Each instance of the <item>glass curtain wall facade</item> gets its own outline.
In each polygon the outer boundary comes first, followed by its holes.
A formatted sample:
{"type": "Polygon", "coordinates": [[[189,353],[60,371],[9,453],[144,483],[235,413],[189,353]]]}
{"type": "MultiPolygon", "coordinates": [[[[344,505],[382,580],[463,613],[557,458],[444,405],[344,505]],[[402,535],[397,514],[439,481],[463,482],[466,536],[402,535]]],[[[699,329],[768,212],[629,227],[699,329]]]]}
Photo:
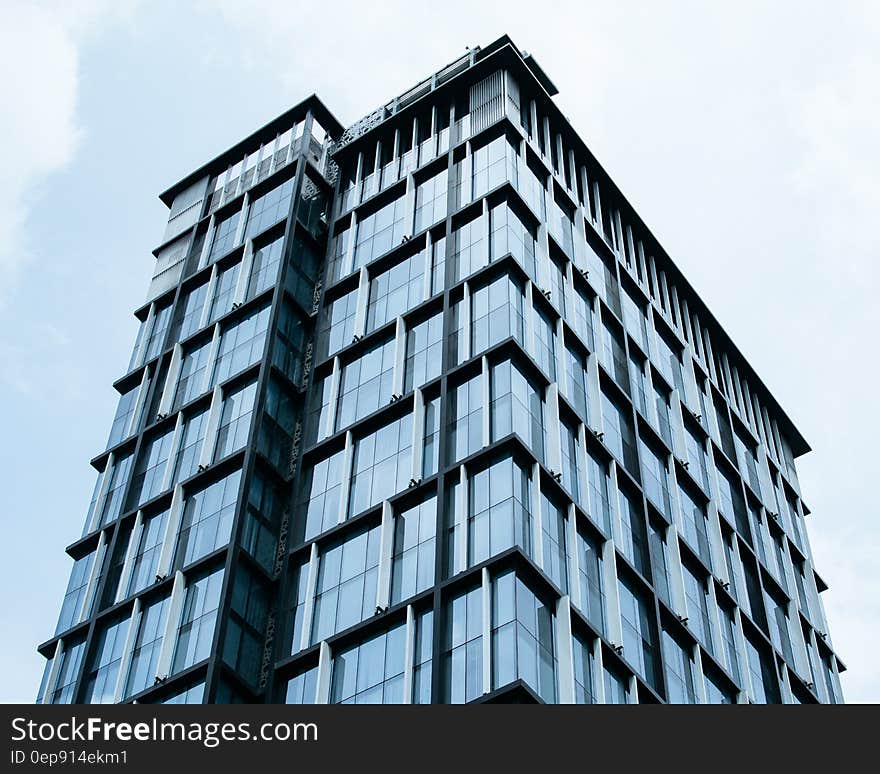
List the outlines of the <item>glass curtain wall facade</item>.
{"type": "Polygon", "coordinates": [[[74,563],[56,634],[40,648],[48,662],[38,701],[442,703],[485,702],[610,703],[842,702],[839,671],[819,595],[826,587],[812,565],[794,459],[810,447],[552,102],[555,89],[538,64],[505,37],[465,55],[344,131],[314,97],[162,195],[172,212],[128,374],[116,384],[121,396],[81,539],[69,548],[74,563]]]}

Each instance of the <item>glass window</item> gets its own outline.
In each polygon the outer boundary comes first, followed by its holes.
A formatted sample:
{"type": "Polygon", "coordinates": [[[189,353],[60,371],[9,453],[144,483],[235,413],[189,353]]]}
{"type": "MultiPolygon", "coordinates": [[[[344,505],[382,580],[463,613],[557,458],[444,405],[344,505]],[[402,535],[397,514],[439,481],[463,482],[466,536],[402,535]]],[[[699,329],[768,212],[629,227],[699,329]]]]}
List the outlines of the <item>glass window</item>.
{"type": "Polygon", "coordinates": [[[669,574],[665,533],[666,527],[649,518],[648,523],[648,540],[651,559],[654,588],[658,595],[666,604],[670,606],[669,574]]]}
{"type": "Polygon", "coordinates": [[[81,621],[86,613],[88,586],[97,552],[95,550],[74,562],[55,632],[57,634],[67,630],[81,621]]]}
{"type": "Polygon", "coordinates": [[[575,331],[580,337],[582,343],[592,351],[594,347],[592,300],[586,292],[581,287],[574,287],[572,295],[573,303],[573,309],[569,311],[568,317],[575,331]]]}
{"type": "Polygon", "coordinates": [[[130,619],[126,617],[106,625],[96,638],[95,649],[90,669],[85,676],[85,691],[84,702],[91,704],[106,704],[114,702],[116,685],[122,660],[130,619]]]}
{"type": "Polygon", "coordinates": [[[478,216],[467,222],[459,225],[453,229],[452,237],[453,241],[453,257],[454,275],[456,282],[469,276],[488,263],[488,246],[484,245],[484,217],[482,212],[478,216]]]}
{"type": "Polygon", "coordinates": [[[412,477],[412,415],[408,414],[355,441],[354,446],[354,466],[351,482],[351,494],[348,511],[350,517],[370,508],[406,488],[412,477]]]}
{"type": "Polygon", "coordinates": [[[205,683],[199,682],[184,690],[160,701],[155,703],[166,705],[200,704],[203,702],[205,683]]]}
{"type": "Polygon", "coordinates": [[[440,397],[425,402],[424,436],[424,445],[422,469],[422,476],[433,476],[438,470],[440,418],[440,397]]]}
{"type": "Polygon", "coordinates": [[[452,389],[450,394],[451,402],[449,414],[451,426],[449,449],[451,457],[449,462],[454,462],[464,458],[483,447],[483,433],[482,414],[483,408],[482,375],[478,374],[466,382],[452,389]]]}
{"type": "Polygon", "coordinates": [[[288,681],[285,704],[316,704],[316,699],[317,687],[318,667],[316,666],[300,673],[288,681]]]}
{"type": "Polygon", "coordinates": [[[364,642],[340,652],[333,658],[331,698],[331,703],[354,704],[402,704],[404,699],[403,691],[406,630],[405,624],[401,624],[388,631],[372,637],[364,642]]]}
{"type": "Polygon", "coordinates": [[[524,339],[523,292],[517,281],[506,274],[473,291],[472,300],[472,357],[504,340],[511,337],[522,343],[524,339]]]}
{"type": "Polygon", "coordinates": [[[709,613],[708,592],[705,579],[697,576],[687,565],[683,563],[682,568],[688,620],[688,627],[693,631],[697,638],[707,649],[711,654],[713,651],[713,644],[709,613]]]}
{"type": "Polygon", "coordinates": [[[185,349],[182,359],[173,406],[174,410],[189,402],[204,392],[205,384],[205,371],[207,367],[210,350],[210,341],[185,349]]]}
{"type": "Polygon", "coordinates": [[[788,663],[792,666],[796,665],[791,643],[790,626],[787,611],[788,602],[776,592],[772,593],[766,589],[764,593],[766,602],[770,632],[773,643],[781,652],[788,663]]]}
{"type": "Polygon", "coordinates": [[[601,393],[604,439],[606,445],[623,464],[627,471],[635,477],[639,476],[636,443],[630,411],[617,403],[603,389],[601,393]]]}
{"type": "Polygon", "coordinates": [[[367,332],[372,331],[410,310],[425,299],[424,273],[425,269],[425,252],[419,252],[373,277],[370,282],[367,315],[367,332]]]}
{"type": "Polygon", "coordinates": [[[391,600],[394,604],[417,594],[433,585],[435,565],[435,548],[437,524],[437,496],[433,496],[401,512],[396,516],[392,565],[391,600]]]}
{"type": "Polygon", "coordinates": [[[395,353],[395,340],[390,338],[366,351],[357,359],[343,366],[340,381],[340,393],[337,406],[336,429],[338,430],[348,426],[389,403],[392,396],[395,353]]]}
{"type": "Polygon", "coordinates": [[[217,442],[214,456],[215,460],[219,460],[244,447],[247,442],[256,395],[257,383],[253,382],[248,385],[239,388],[224,397],[218,430],[217,442]]]}
{"type": "Polygon", "coordinates": [[[772,666],[753,642],[747,635],[745,639],[747,657],[746,662],[750,672],[753,702],[759,704],[776,704],[780,703],[777,680],[772,666]]]}
{"type": "Polygon", "coordinates": [[[562,471],[562,485],[570,494],[574,502],[583,505],[581,497],[580,465],[581,453],[577,428],[564,420],[560,421],[561,437],[562,471]]]}
{"type": "Polygon", "coordinates": [[[164,538],[169,511],[165,510],[144,519],[134,560],[127,596],[134,594],[146,588],[156,582],[157,569],[164,538]]]}
{"type": "Polygon", "coordinates": [[[671,504],[668,480],[668,474],[664,455],[659,454],[640,437],[638,441],[639,454],[641,465],[643,488],[647,497],[654,506],[669,520],[671,512],[671,504]]]}
{"type": "Polygon", "coordinates": [[[681,522],[679,528],[686,541],[705,563],[710,561],[706,515],[704,506],[697,495],[693,493],[685,486],[680,485],[679,489],[681,522]]]}
{"type": "Polygon", "coordinates": [[[472,475],[469,482],[469,511],[468,524],[469,566],[473,566],[513,546],[519,546],[527,555],[531,556],[531,517],[530,508],[531,496],[529,472],[511,457],[507,457],[472,475]]]}
{"type": "Polygon", "coordinates": [[[473,172],[473,199],[478,199],[504,182],[508,180],[515,184],[517,179],[516,163],[517,157],[516,152],[506,137],[501,136],[474,150],[472,158],[473,172]]]}
{"type": "Polygon", "coordinates": [[[184,481],[197,473],[201,451],[206,432],[209,410],[205,408],[186,417],[183,422],[182,436],[176,458],[173,479],[175,483],[184,481]]]}
{"type": "Polygon", "coordinates": [[[166,335],[169,325],[171,314],[171,302],[160,308],[156,308],[150,333],[144,344],[145,357],[143,362],[149,362],[163,351],[166,335]]]}
{"type": "Polygon", "coordinates": [[[735,526],[738,532],[746,538],[748,543],[752,542],[748,540],[749,530],[745,502],[742,492],[740,483],[732,481],[724,469],[716,466],[717,474],[716,479],[719,491],[719,509],[728,522],[735,526]]]}
{"type": "Polygon", "coordinates": [[[572,216],[568,210],[569,206],[558,199],[551,198],[551,206],[548,215],[548,228],[549,232],[568,256],[574,255],[573,242],[573,229],[572,216]]]}
{"type": "Polygon", "coordinates": [[[380,525],[358,532],[344,541],[336,544],[324,551],[320,558],[316,592],[311,643],[319,642],[364,620],[376,612],[376,597],[379,561],[380,525]]]}
{"type": "Polygon", "coordinates": [[[443,637],[443,703],[454,704],[462,704],[478,698],[483,692],[483,651],[482,634],[483,628],[482,591],[479,586],[452,599],[447,608],[445,626],[443,637]]]}
{"type": "Polygon", "coordinates": [[[548,316],[536,306],[534,310],[535,357],[539,365],[552,382],[556,380],[555,339],[555,326],[548,316]]]}
{"type": "Polygon", "coordinates": [[[518,678],[524,680],[546,703],[556,703],[556,693],[555,616],[551,607],[543,603],[511,570],[492,580],[493,601],[492,610],[492,688],[500,688],[518,678]]]}
{"type": "Polygon", "coordinates": [[[705,492],[709,492],[708,473],[708,465],[705,447],[705,443],[698,433],[685,420],[684,425],[684,435],[688,466],[688,471],[694,479],[698,482],[705,492]]]}
{"type": "Polygon", "coordinates": [[[215,224],[214,236],[208,261],[211,262],[216,259],[229,252],[237,244],[236,239],[239,219],[241,214],[240,210],[237,210],[215,224]]]}
{"type": "Polygon", "coordinates": [[[663,376],[684,398],[685,394],[682,372],[680,346],[661,330],[657,330],[657,334],[654,338],[654,360],[663,376]]]}
{"type": "Polygon", "coordinates": [[[588,449],[587,458],[587,465],[589,488],[589,516],[606,534],[610,534],[610,503],[607,465],[598,454],[591,449],[588,449]]]}
{"type": "Polygon", "coordinates": [[[237,262],[218,271],[211,304],[208,322],[213,322],[232,310],[233,299],[241,268],[241,264],[237,262]]]}
{"type": "Polygon", "coordinates": [[[565,296],[566,274],[565,264],[562,261],[551,255],[547,264],[550,280],[549,292],[550,290],[549,300],[562,317],[566,318],[566,303],[565,296]]]}
{"type": "Polygon", "coordinates": [[[588,375],[586,359],[576,350],[566,346],[564,356],[566,374],[562,387],[565,395],[573,405],[582,421],[589,422],[588,396],[588,375]]]}
{"type": "Polygon", "coordinates": [[[704,677],[707,704],[719,705],[722,704],[736,704],[736,694],[729,688],[709,670],[706,670],[704,677]]]}
{"type": "Polygon", "coordinates": [[[627,686],[628,680],[622,675],[615,670],[606,667],[604,670],[604,694],[605,704],[617,704],[622,705],[630,703],[629,691],[627,686]]]}
{"type": "Polygon", "coordinates": [[[133,426],[140,385],[137,385],[120,396],[115,416],[111,426],[110,434],[107,443],[107,449],[113,446],[129,436],[137,428],[133,426]]]}
{"type": "Polygon", "coordinates": [[[221,335],[212,381],[213,385],[224,382],[228,378],[260,360],[263,353],[270,312],[269,306],[256,311],[224,330],[221,335]]]}
{"type": "Polygon", "coordinates": [[[85,640],[74,643],[64,642],[64,649],[53,689],[49,698],[49,704],[74,704],[74,691],[80,668],[85,651],[85,640]]]}
{"type": "Polygon", "coordinates": [[[220,599],[224,571],[220,569],[211,574],[189,582],[186,592],[181,621],[178,631],[173,662],[173,673],[181,671],[208,657],[210,653],[220,599]]]}
{"type": "Polygon", "coordinates": [[[602,579],[601,556],[601,548],[599,542],[581,530],[577,530],[578,567],[580,599],[580,609],[583,614],[596,628],[600,633],[604,633],[605,611],[605,603],[602,579]]]}
{"type": "Polygon", "coordinates": [[[619,578],[619,595],[622,623],[624,656],[651,687],[656,687],[656,631],[654,619],[654,613],[641,593],[637,592],[625,578],[619,578]]]}
{"type": "Polygon", "coordinates": [[[657,415],[657,429],[661,438],[662,438],[668,447],[672,448],[672,438],[671,434],[669,392],[659,381],[654,381],[653,384],[654,397],[657,415]]]}
{"type": "Polygon", "coordinates": [[[645,578],[650,578],[650,569],[645,516],[640,496],[621,488],[618,492],[619,511],[621,528],[621,539],[619,547],[622,553],[645,578]]]}
{"type": "Polygon", "coordinates": [[[165,433],[155,436],[147,442],[141,451],[138,463],[134,470],[131,491],[128,505],[132,508],[149,500],[166,489],[165,481],[169,458],[174,436],[174,428],[170,427],[165,433]]]}
{"type": "Polygon", "coordinates": [[[279,186],[264,194],[251,202],[249,210],[246,231],[246,238],[252,238],[270,226],[287,217],[289,212],[295,179],[290,178],[279,186]]]}
{"type": "Polygon", "coordinates": [[[416,186],[415,195],[415,220],[414,231],[417,233],[439,221],[445,219],[447,211],[448,172],[446,168],[416,186]]]}
{"type": "Polygon", "coordinates": [[[600,351],[600,361],[607,371],[626,394],[630,395],[629,370],[626,352],[622,338],[614,324],[609,321],[604,320],[602,330],[602,347],[600,351]]]}
{"type": "Polygon", "coordinates": [[[405,215],[405,197],[400,197],[382,207],[377,211],[363,218],[357,225],[357,233],[354,251],[355,268],[359,268],[369,263],[387,252],[393,247],[400,244],[404,235],[405,215]]]}
{"type": "Polygon", "coordinates": [[[408,392],[417,387],[422,386],[440,375],[442,360],[443,332],[443,317],[440,313],[412,327],[406,334],[406,353],[404,391],[408,392]]]}
{"type": "Polygon", "coordinates": [[[641,301],[636,299],[633,293],[624,285],[621,297],[621,309],[624,324],[628,332],[644,352],[648,352],[647,341],[646,315],[644,306],[641,301]]]}
{"type": "MultiPolygon", "coordinates": [[[[224,662],[243,680],[253,686],[258,685],[263,656],[270,602],[267,583],[245,565],[241,565],[237,570],[235,575],[226,627],[225,638],[220,650],[224,662]]],[[[223,701],[218,693],[218,704],[223,701]]]]}
{"type": "Polygon", "coordinates": [[[643,416],[647,416],[648,412],[647,410],[646,379],[644,368],[644,362],[641,356],[633,349],[629,352],[628,362],[631,388],[631,396],[634,404],[643,416]]]}
{"type": "Polygon", "coordinates": [[[358,291],[356,289],[326,305],[323,310],[321,323],[319,327],[319,352],[322,358],[332,355],[351,343],[353,338],[357,304],[358,291]]]}
{"type": "Polygon", "coordinates": [[[312,465],[309,473],[311,480],[302,490],[305,495],[304,539],[309,539],[337,524],[339,519],[344,459],[344,451],[341,450],[312,465]]]}
{"type": "Polygon", "coordinates": [[[131,696],[153,686],[157,675],[157,667],[168,613],[169,599],[167,597],[146,606],[141,613],[125,690],[125,697],[131,696]]]}
{"type": "Polygon", "coordinates": [[[444,291],[445,285],[446,236],[437,236],[431,247],[431,296],[444,291]]]}
{"type": "Polygon", "coordinates": [[[574,668],[575,690],[574,704],[592,704],[596,703],[594,684],[594,674],[596,669],[591,644],[575,634],[572,638],[574,668]]]}
{"type": "Polygon", "coordinates": [[[667,699],[670,704],[697,704],[697,699],[695,685],[695,665],[689,648],[683,646],[667,632],[662,631],[667,689],[667,699]]]}
{"type": "Polygon", "coordinates": [[[280,237],[270,243],[254,249],[253,259],[247,292],[246,300],[250,300],[274,285],[277,281],[282,257],[284,238],[280,237]]]}
{"type": "Polygon", "coordinates": [[[542,518],[541,522],[542,536],[543,568],[545,572],[564,594],[568,588],[567,550],[566,543],[566,514],[564,509],[542,491],[540,496],[542,518]]]}
{"type": "Polygon", "coordinates": [[[490,238],[490,260],[495,261],[509,254],[521,265],[528,275],[534,278],[536,274],[536,233],[533,227],[525,225],[522,220],[506,202],[501,202],[490,210],[491,233],[490,238]]]}
{"type": "Polygon", "coordinates": [[[186,566],[198,559],[227,544],[230,538],[237,500],[241,474],[239,470],[197,492],[187,494],[177,548],[177,565],[186,566]]]}
{"type": "Polygon", "coordinates": [[[720,610],[720,618],[722,637],[722,645],[724,661],[731,675],[737,683],[741,682],[740,670],[739,667],[740,659],[735,634],[735,628],[734,615],[733,611],[722,608],[720,610]]]}
{"type": "Polygon", "coordinates": [[[110,475],[110,480],[104,501],[101,522],[101,527],[113,522],[120,514],[122,508],[123,494],[128,483],[134,454],[130,453],[116,460],[109,471],[105,471],[105,475],[110,475]]]}
{"type": "Polygon", "coordinates": [[[542,390],[536,388],[509,359],[491,367],[491,396],[490,419],[491,438],[493,442],[516,431],[539,460],[543,461],[544,451],[543,398],[542,390]]]}
{"type": "Polygon", "coordinates": [[[535,214],[542,220],[546,220],[545,199],[546,193],[544,181],[546,176],[539,164],[526,157],[526,164],[519,164],[518,190],[535,214]]]}
{"type": "Polygon", "coordinates": [[[433,625],[433,610],[428,610],[416,616],[415,643],[413,661],[413,685],[412,704],[431,704],[432,691],[433,625]]]}

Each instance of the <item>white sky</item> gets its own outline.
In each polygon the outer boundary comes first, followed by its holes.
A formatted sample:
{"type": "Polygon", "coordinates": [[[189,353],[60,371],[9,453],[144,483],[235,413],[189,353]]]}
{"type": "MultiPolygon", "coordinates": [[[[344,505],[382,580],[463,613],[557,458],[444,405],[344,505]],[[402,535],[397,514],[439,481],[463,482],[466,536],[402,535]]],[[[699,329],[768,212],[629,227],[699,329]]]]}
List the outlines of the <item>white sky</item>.
{"type": "Polygon", "coordinates": [[[475,45],[506,33],[536,58],[560,89],[557,102],[815,448],[798,463],[816,566],[832,588],[823,595],[836,648],[849,668],[842,681],[848,701],[880,701],[880,662],[874,654],[880,616],[877,513],[873,496],[877,343],[878,245],[875,214],[880,208],[880,57],[880,6],[866,2],[740,2],[719,8],[696,2],[448,2],[422,7],[407,2],[303,4],[281,0],[175,2],[5,0],[0,6],[0,334],[0,481],[3,524],[0,569],[1,701],[33,701],[42,667],[34,646],[52,634],[71,563],[62,551],[80,532],[94,477],[87,461],[102,450],[115,405],[111,382],[123,373],[136,328],[130,311],[143,300],[166,215],[156,193],[302,98],[315,91],[345,125],[475,45]]]}

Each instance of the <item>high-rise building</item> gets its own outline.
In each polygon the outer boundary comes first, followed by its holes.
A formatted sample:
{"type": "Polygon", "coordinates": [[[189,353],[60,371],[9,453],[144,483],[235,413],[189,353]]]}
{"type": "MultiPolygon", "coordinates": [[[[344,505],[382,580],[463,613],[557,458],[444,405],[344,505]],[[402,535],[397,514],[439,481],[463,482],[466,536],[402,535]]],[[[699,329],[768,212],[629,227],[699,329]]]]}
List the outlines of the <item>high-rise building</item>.
{"type": "Polygon", "coordinates": [[[81,537],[68,548],[74,564],[54,636],[38,648],[47,661],[40,702],[641,703],[842,702],[839,672],[819,594],[826,586],[813,568],[794,459],[809,450],[801,434],[555,105],[555,87],[534,59],[504,37],[464,55],[345,130],[314,95],[183,179],[160,196],[170,210],[130,364],[115,386],[120,396],[81,537]]]}

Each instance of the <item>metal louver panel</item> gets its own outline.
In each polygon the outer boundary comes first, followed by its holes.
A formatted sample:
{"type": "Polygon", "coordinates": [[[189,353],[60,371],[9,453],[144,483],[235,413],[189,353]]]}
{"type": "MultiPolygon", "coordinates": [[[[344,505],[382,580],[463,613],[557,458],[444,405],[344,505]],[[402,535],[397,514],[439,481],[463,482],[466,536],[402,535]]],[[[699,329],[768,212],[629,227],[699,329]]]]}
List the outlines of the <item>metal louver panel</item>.
{"type": "Polygon", "coordinates": [[[483,130],[501,117],[503,105],[503,72],[499,70],[471,87],[469,104],[471,119],[471,133],[475,134],[483,130]]]}

